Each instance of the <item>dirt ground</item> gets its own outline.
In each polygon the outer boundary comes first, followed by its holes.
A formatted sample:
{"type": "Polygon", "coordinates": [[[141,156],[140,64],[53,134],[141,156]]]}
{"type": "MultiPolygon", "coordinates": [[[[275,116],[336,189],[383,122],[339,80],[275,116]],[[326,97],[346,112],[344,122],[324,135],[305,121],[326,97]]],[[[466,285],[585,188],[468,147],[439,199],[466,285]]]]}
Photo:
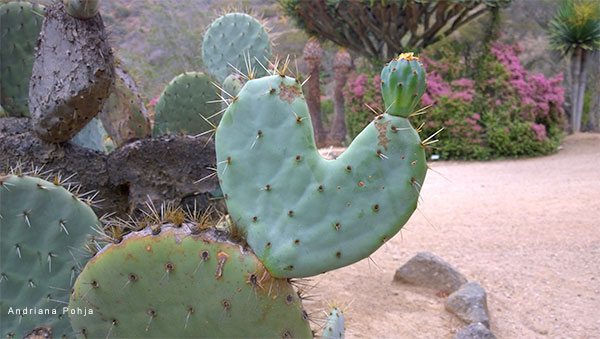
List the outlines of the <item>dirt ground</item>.
{"type": "Polygon", "coordinates": [[[453,265],[471,281],[477,281],[487,290],[492,332],[499,338],[600,338],[600,135],[582,134],[566,138],[561,151],[554,155],[538,158],[484,162],[436,162],[431,164],[434,171],[429,171],[422,190],[422,200],[418,209],[400,233],[372,255],[373,261],[365,260],[350,266],[313,278],[309,283],[316,286],[310,292],[315,300],[304,302],[315,322],[323,322],[323,311],[329,301],[345,305],[347,338],[452,338],[465,324],[444,309],[442,297],[436,296],[435,291],[393,282],[394,271],[419,251],[431,251],[453,265]]]}

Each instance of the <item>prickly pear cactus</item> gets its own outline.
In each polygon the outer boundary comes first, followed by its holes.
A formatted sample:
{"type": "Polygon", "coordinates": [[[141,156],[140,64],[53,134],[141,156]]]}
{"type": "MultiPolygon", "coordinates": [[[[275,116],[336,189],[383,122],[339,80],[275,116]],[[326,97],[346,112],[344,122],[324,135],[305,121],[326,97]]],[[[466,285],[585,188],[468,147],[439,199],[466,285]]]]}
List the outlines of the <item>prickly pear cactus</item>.
{"type": "Polygon", "coordinates": [[[162,338],[207,337],[215,338],[256,337],[299,338],[312,337],[299,297],[287,280],[272,278],[254,255],[239,244],[222,239],[216,231],[191,232],[188,223],[177,227],[157,226],[126,235],[120,243],[107,246],[92,258],[76,281],[69,303],[71,323],[76,334],[83,337],[128,337],[162,338]]]}
{"type": "Polygon", "coordinates": [[[202,57],[203,61],[212,74],[221,82],[230,74],[234,72],[233,66],[243,72],[248,72],[246,62],[249,62],[258,77],[265,74],[264,69],[260,66],[259,62],[265,65],[267,59],[271,58],[271,44],[268,33],[263,25],[257,20],[251,16],[243,13],[229,13],[215,20],[211,25],[205,34],[202,46],[202,57]]]}
{"type": "Polygon", "coordinates": [[[82,249],[88,236],[93,232],[91,227],[99,222],[90,206],[59,185],[36,177],[12,175],[0,176],[0,258],[1,264],[0,287],[2,294],[0,301],[0,309],[2,316],[2,336],[21,338],[35,328],[42,326],[50,328],[54,338],[60,338],[64,335],[70,335],[72,331],[63,308],[67,306],[70,290],[78,274],[88,260],[82,249]]]}
{"type": "Polygon", "coordinates": [[[102,110],[99,115],[107,132],[117,147],[122,145],[133,139],[142,139],[151,136],[152,131],[146,108],[139,94],[135,81],[118,61],[115,66],[115,83],[109,96],[104,103],[102,110]]]}
{"type": "Polygon", "coordinates": [[[223,90],[227,93],[222,93],[222,97],[226,99],[231,97],[228,96],[236,97],[239,92],[243,86],[243,84],[242,80],[240,76],[235,74],[230,74],[230,75],[226,77],[223,83],[223,90]]]}
{"type": "Polygon", "coordinates": [[[58,1],[48,7],[40,35],[40,41],[33,66],[31,79],[29,83],[29,103],[34,131],[43,140],[56,143],[68,141],[80,131],[101,109],[104,100],[109,96],[114,76],[114,68],[112,52],[108,44],[103,22],[99,15],[87,20],[80,20],[72,17],[66,13],[62,2],[58,1]]]}
{"type": "Polygon", "coordinates": [[[76,18],[81,19],[88,19],[94,17],[98,12],[99,0],[63,0],[66,12],[70,15],[76,18]]]}
{"type": "Polygon", "coordinates": [[[229,212],[247,238],[248,243],[274,277],[307,277],[348,265],[367,257],[397,233],[415,210],[427,167],[423,145],[417,132],[405,117],[388,114],[379,115],[358,135],[346,151],[334,161],[322,159],[316,149],[310,118],[300,84],[294,79],[279,74],[248,81],[224,114],[216,134],[216,146],[218,171],[229,212]]]}
{"type": "Polygon", "coordinates": [[[166,134],[177,134],[196,135],[214,129],[214,125],[218,124],[220,115],[216,114],[220,109],[220,105],[218,104],[217,87],[212,84],[210,78],[206,75],[200,72],[188,72],[176,76],[165,88],[159,99],[155,108],[155,118],[152,136],[160,136],[166,134]]]}
{"type": "Polygon", "coordinates": [[[414,112],[420,102],[426,88],[426,73],[417,57],[413,56],[413,53],[403,53],[398,58],[391,61],[385,66],[381,74],[381,88],[383,97],[388,114],[405,117],[414,112]]]}
{"type": "Polygon", "coordinates": [[[45,13],[43,6],[26,2],[12,2],[0,6],[0,47],[0,104],[12,117],[30,116],[28,105],[29,81],[31,76],[34,59],[34,54],[45,13]]]}
{"type": "Polygon", "coordinates": [[[343,313],[341,309],[335,306],[333,306],[330,311],[327,315],[327,321],[323,330],[321,338],[325,339],[344,339],[345,337],[344,317],[343,313]]]}
{"type": "Polygon", "coordinates": [[[94,150],[103,152],[107,151],[104,145],[104,142],[108,136],[103,126],[102,122],[98,118],[94,118],[70,141],[80,146],[94,150]]]}

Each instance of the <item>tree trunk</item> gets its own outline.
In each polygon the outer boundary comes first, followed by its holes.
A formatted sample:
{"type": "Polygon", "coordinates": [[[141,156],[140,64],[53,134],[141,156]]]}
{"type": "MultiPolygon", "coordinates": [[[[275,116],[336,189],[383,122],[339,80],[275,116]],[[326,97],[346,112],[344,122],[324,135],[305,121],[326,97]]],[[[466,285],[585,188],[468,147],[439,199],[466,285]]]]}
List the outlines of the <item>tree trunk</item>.
{"type": "Polygon", "coordinates": [[[594,73],[594,81],[592,89],[592,93],[596,93],[596,95],[592,95],[592,100],[587,124],[586,129],[592,132],[600,132],[600,95],[597,94],[600,93],[600,51],[596,51],[592,57],[592,69],[594,73]]]}
{"type": "Polygon", "coordinates": [[[575,122],[577,127],[577,132],[581,131],[583,114],[584,101],[586,87],[586,83],[588,71],[589,52],[586,50],[581,50],[581,60],[580,65],[581,69],[579,75],[579,79],[577,103],[577,113],[575,122]]]}
{"type": "Polygon", "coordinates": [[[315,136],[315,140],[318,147],[323,143],[325,135],[322,124],[321,111],[319,72],[321,63],[322,53],[322,49],[317,39],[311,38],[306,45],[303,51],[304,58],[307,63],[310,78],[308,80],[308,88],[306,100],[315,136]]]}
{"type": "Polygon", "coordinates": [[[328,137],[328,141],[331,145],[338,146],[342,146],[345,142],[347,131],[345,121],[345,107],[343,90],[345,86],[351,65],[351,55],[344,49],[340,49],[336,54],[333,62],[334,70],[334,111],[332,125],[331,125],[328,137]]]}
{"type": "Polygon", "coordinates": [[[578,102],[579,96],[579,82],[581,67],[581,48],[577,47],[573,52],[572,60],[571,89],[571,117],[570,121],[571,127],[571,133],[576,133],[580,131],[579,127],[577,124],[578,117],[578,113],[577,109],[579,106],[578,102]]]}

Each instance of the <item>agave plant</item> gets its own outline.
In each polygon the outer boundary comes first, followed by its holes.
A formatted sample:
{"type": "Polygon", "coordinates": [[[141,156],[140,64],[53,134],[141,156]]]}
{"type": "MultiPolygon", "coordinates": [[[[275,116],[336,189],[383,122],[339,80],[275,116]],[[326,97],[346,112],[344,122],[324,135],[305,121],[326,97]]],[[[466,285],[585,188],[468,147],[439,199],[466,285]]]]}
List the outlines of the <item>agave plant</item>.
{"type": "Polygon", "coordinates": [[[559,51],[562,55],[571,57],[571,114],[570,121],[573,133],[579,132],[581,128],[583,105],[587,74],[587,65],[591,59],[590,52],[600,49],[600,3],[596,0],[563,0],[563,1],[549,27],[550,43],[553,48],[559,51]]]}

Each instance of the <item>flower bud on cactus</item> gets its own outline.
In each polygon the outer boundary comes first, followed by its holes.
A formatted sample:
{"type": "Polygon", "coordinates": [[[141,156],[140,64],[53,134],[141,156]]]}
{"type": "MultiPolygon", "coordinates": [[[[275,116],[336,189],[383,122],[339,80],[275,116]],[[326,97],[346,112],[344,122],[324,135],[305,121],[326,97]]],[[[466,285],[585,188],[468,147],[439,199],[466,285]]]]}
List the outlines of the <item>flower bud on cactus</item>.
{"type": "Polygon", "coordinates": [[[402,53],[398,58],[391,61],[383,68],[381,75],[381,88],[386,109],[388,114],[396,116],[405,117],[414,112],[420,102],[426,88],[426,73],[418,57],[413,56],[413,53],[402,53]]]}

